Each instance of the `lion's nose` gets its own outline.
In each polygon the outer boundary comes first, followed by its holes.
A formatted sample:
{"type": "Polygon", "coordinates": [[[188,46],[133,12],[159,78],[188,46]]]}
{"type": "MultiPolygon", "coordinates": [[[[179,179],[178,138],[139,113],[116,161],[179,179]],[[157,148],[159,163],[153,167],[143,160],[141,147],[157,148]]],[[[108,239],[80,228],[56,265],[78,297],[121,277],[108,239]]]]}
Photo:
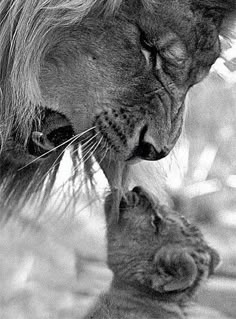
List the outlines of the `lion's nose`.
{"type": "Polygon", "coordinates": [[[149,136],[148,127],[144,126],[140,133],[139,142],[138,144],[134,150],[132,156],[132,158],[138,158],[146,160],[153,161],[159,160],[163,158],[168,155],[169,152],[165,150],[160,150],[158,151],[156,146],[155,145],[155,141],[149,136]]]}
{"type": "Polygon", "coordinates": [[[143,142],[139,144],[135,151],[135,156],[145,160],[154,161],[159,160],[163,158],[168,155],[168,153],[164,151],[162,151],[158,152],[154,146],[150,143],[146,142],[143,142]]]}

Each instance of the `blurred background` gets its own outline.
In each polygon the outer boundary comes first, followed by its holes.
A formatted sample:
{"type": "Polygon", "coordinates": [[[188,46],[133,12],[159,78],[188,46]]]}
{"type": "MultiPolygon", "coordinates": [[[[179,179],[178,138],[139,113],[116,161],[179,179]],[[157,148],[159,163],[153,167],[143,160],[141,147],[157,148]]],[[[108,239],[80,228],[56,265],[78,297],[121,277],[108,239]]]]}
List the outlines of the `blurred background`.
{"type": "Polygon", "coordinates": [[[231,47],[227,47],[224,56],[217,60],[208,78],[192,89],[188,97],[188,111],[186,115],[185,130],[182,138],[174,152],[167,168],[167,182],[171,205],[176,209],[186,215],[193,221],[198,224],[213,247],[219,251],[222,261],[215,278],[209,281],[200,294],[198,299],[200,303],[217,309],[232,318],[236,318],[236,48],[235,44],[231,47]]]}

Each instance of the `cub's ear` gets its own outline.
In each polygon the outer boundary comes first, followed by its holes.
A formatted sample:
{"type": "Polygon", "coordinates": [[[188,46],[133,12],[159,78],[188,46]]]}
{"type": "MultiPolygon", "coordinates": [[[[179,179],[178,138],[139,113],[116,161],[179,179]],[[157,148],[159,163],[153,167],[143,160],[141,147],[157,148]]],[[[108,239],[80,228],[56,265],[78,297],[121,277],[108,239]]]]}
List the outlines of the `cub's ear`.
{"type": "Polygon", "coordinates": [[[168,247],[168,251],[165,246],[162,250],[157,253],[154,259],[155,267],[157,272],[151,277],[152,284],[152,288],[160,293],[176,291],[181,291],[191,286],[195,280],[198,274],[197,270],[197,266],[194,260],[190,254],[181,248],[177,249],[168,247]]]}

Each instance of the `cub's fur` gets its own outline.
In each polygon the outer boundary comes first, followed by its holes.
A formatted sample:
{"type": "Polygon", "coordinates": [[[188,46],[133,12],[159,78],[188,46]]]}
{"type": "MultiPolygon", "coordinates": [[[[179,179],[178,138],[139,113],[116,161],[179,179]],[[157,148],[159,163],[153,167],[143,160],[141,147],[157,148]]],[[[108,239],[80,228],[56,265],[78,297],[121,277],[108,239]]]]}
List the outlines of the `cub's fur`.
{"type": "Polygon", "coordinates": [[[218,253],[207,245],[200,231],[182,216],[176,212],[158,205],[140,188],[136,187],[133,191],[127,193],[126,197],[122,199],[120,206],[120,217],[118,223],[109,217],[110,197],[106,203],[108,251],[108,265],[115,275],[109,292],[102,296],[99,302],[86,319],[156,319],[185,318],[184,309],[197,290],[202,281],[212,274],[219,261],[218,253]]]}

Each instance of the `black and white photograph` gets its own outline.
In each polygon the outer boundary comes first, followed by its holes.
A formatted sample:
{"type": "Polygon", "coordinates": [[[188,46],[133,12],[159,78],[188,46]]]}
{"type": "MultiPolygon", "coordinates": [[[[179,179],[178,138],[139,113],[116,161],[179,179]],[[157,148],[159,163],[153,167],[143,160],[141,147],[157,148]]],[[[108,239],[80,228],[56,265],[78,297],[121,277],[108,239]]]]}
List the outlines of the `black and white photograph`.
{"type": "Polygon", "coordinates": [[[236,0],[0,0],[0,319],[236,319],[236,0]]]}

